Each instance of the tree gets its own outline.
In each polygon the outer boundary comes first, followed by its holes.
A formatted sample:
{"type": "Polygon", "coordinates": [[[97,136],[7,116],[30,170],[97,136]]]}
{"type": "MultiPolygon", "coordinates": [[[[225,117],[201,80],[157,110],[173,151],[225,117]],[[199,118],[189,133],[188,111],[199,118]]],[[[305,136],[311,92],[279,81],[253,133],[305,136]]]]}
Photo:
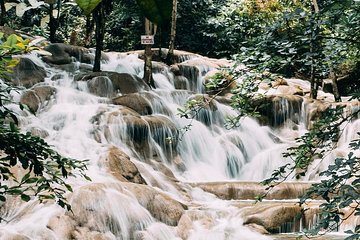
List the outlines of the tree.
{"type": "MultiPolygon", "coordinates": [[[[52,200],[57,202],[60,206],[70,210],[71,206],[68,204],[64,195],[66,191],[72,191],[71,186],[66,183],[65,178],[70,174],[79,174],[89,179],[84,172],[86,169],[86,161],[80,161],[64,157],[51,148],[43,139],[33,136],[29,133],[22,133],[18,127],[18,119],[15,113],[7,107],[7,104],[12,102],[10,95],[10,91],[17,91],[14,87],[9,86],[6,82],[0,80],[0,201],[6,201],[6,197],[10,195],[21,196],[21,200],[28,201],[34,196],[41,201],[52,200]],[[19,175],[15,175],[11,168],[18,165],[24,172],[19,175]]],[[[19,54],[35,49],[29,45],[30,41],[21,38],[15,35],[10,35],[0,46],[0,77],[5,80],[8,72],[10,72],[12,67],[16,65],[17,61],[11,59],[11,54],[19,54]]],[[[26,106],[20,105],[21,110],[26,106]]],[[[3,38],[2,33],[0,38],[3,38]]]]}
{"type": "Polygon", "coordinates": [[[86,16],[88,16],[92,13],[93,17],[95,21],[95,27],[96,25],[95,32],[96,44],[95,57],[93,69],[94,72],[98,72],[101,71],[101,52],[103,48],[105,31],[105,13],[109,12],[111,8],[111,1],[109,0],[76,0],[76,2],[83,11],[86,16]]]}
{"type": "Polygon", "coordinates": [[[166,61],[169,65],[174,63],[174,50],[175,46],[176,28],[177,9],[177,0],[173,0],[173,6],[172,13],[171,26],[170,37],[168,55],[167,53],[166,61]]]}
{"type": "MultiPolygon", "coordinates": [[[[154,35],[157,32],[153,30],[155,30],[157,26],[164,26],[170,22],[172,11],[172,0],[136,0],[139,6],[146,18],[145,23],[146,34],[154,35]],[[151,27],[154,23],[156,26],[151,27]],[[146,21],[152,21],[151,22],[146,21]]],[[[145,56],[144,71],[144,75],[143,79],[152,87],[155,87],[154,82],[152,75],[152,68],[151,64],[152,58],[152,54],[151,45],[148,43],[145,47],[145,56]]]]}

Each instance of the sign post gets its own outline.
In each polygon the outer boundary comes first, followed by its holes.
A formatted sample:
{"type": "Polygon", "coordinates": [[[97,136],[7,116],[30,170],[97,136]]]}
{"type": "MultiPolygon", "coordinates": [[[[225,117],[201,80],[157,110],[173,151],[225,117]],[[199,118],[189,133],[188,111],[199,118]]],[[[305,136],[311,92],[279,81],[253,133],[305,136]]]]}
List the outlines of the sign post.
{"type": "Polygon", "coordinates": [[[153,45],[154,43],[154,36],[152,35],[142,35],[141,38],[141,44],[144,45],[153,45]]]}

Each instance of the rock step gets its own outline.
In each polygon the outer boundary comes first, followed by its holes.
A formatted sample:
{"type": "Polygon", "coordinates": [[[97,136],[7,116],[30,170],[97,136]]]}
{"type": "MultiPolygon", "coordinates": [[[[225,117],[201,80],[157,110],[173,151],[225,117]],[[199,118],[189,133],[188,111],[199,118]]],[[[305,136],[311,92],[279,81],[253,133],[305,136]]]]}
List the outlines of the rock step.
{"type": "MultiPolygon", "coordinates": [[[[190,183],[191,186],[200,188],[205,191],[213,194],[217,196],[218,198],[226,200],[254,200],[257,196],[261,196],[267,193],[266,187],[257,182],[247,182],[217,182],[195,183],[190,183]]],[[[312,182],[283,182],[272,189],[264,198],[265,199],[272,200],[276,199],[280,200],[287,199],[297,199],[304,194],[307,189],[311,186],[312,182]]]]}

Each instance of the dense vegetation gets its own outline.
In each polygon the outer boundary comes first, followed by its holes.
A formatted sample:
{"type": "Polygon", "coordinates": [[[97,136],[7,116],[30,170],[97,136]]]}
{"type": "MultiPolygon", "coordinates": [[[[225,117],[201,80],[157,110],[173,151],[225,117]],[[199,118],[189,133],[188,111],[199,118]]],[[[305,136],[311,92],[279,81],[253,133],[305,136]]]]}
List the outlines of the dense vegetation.
{"type": "MultiPolygon", "coordinates": [[[[183,0],[178,3],[176,48],[215,57],[233,58],[254,70],[250,73],[230,71],[230,74],[248,74],[242,86],[238,86],[233,97],[233,107],[239,109],[240,115],[229,123],[236,125],[241,116],[256,113],[250,102],[256,89],[255,79],[264,77],[264,70],[290,77],[300,77],[311,82],[311,97],[316,98],[318,89],[326,79],[331,80],[335,101],[341,101],[341,96],[353,94],[357,99],[360,88],[359,78],[360,70],[360,2],[355,0],[314,0],[310,1],[288,0],[250,0],[246,1],[236,0],[183,0]]],[[[21,1],[21,3],[6,3],[1,0],[1,24],[47,37],[53,42],[64,42],[86,46],[95,46],[100,41],[104,43],[102,47],[108,50],[124,51],[142,48],[138,37],[145,32],[144,9],[131,0],[102,1],[102,5],[84,11],[85,15],[78,17],[82,11],[74,2],[66,0],[40,2],[32,1],[21,1]],[[104,28],[93,37],[95,26],[104,28]],[[108,14],[101,12],[102,6],[108,14]]],[[[326,202],[322,206],[323,218],[315,232],[333,227],[343,221],[341,209],[345,207],[353,208],[356,215],[360,215],[359,200],[360,175],[359,158],[354,152],[360,147],[359,140],[351,142],[352,153],[345,157],[337,159],[322,175],[330,177],[327,180],[315,185],[301,201],[305,202],[308,198],[320,197],[326,202]]],[[[294,158],[294,165],[286,165],[275,171],[272,177],[264,182],[271,186],[285,179],[294,171],[301,176],[307,169],[314,155],[325,156],[332,148],[342,130],[341,125],[355,117],[358,112],[344,118],[342,108],[328,110],[307,134],[298,139],[298,146],[290,149],[285,155],[294,158]]],[[[11,133],[33,142],[40,142],[49,151],[48,146],[41,140],[19,133],[14,124],[8,125],[5,120],[10,112],[1,104],[3,110],[1,124],[2,138],[11,133]]],[[[162,23],[156,34],[156,47],[168,47],[171,24],[162,23]]],[[[61,169],[66,169],[59,155],[48,151],[45,155],[57,159],[61,169]]],[[[207,87],[216,88],[221,82],[223,77],[219,76],[207,87]]],[[[349,239],[359,239],[360,229],[358,225],[349,239]]],[[[34,165],[38,158],[47,159],[35,152],[34,165]]],[[[21,150],[27,152],[26,141],[21,150]]],[[[5,168],[12,166],[14,162],[10,162],[5,168]]],[[[26,161],[22,166],[28,170],[26,161]]],[[[6,97],[4,88],[2,97],[6,97]]],[[[24,181],[31,179],[28,175],[24,181]]],[[[15,123],[17,118],[12,117],[15,123]]],[[[185,110],[184,115],[189,113],[185,110]]]]}

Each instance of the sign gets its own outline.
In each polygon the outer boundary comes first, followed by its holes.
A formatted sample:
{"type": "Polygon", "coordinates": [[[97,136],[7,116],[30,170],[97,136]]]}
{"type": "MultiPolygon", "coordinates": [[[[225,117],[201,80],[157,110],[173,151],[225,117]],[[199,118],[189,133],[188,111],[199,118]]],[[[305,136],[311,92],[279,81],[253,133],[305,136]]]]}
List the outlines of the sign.
{"type": "Polygon", "coordinates": [[[144,45],[153,45],[154,43],[154,36],[152,35],[142,35],[141,38],[141,44],[144,45]]]}

